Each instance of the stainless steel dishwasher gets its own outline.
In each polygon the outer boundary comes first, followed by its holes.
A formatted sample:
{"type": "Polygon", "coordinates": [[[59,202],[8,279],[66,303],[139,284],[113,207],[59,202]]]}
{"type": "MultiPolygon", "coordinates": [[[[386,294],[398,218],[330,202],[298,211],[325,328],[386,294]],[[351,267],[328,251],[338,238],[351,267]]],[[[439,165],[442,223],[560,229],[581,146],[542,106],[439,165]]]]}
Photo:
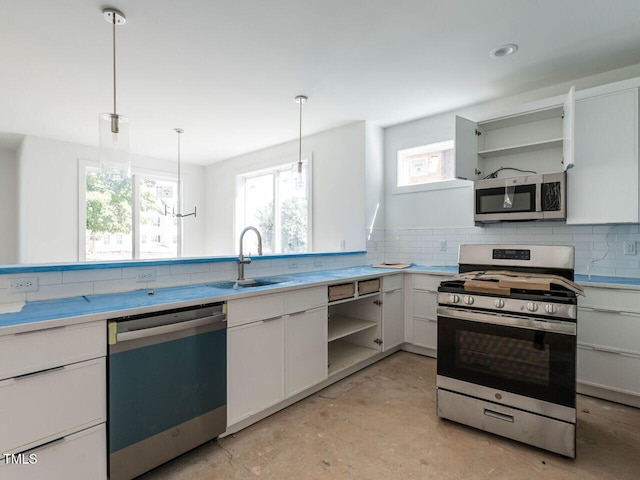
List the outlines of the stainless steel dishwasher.
{"type": "Polygon", "coordinates": [[[109,480],[129,480],[146,472],[217,436],[226,430],[226,304],[216,303],[117,318],[109,321],[108,398],[109,480]]]}

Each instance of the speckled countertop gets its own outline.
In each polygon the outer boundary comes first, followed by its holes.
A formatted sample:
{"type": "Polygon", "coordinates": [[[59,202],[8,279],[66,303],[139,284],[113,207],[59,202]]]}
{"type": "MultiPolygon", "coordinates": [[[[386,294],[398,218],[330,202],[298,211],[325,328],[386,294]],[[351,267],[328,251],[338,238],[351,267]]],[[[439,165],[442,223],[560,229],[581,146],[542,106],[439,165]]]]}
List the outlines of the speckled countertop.
{"type": "MultiPolygon", "coordinates": [[[[42,328],[41,322],[47,322],[47,327],[118,317],[120,315],[156,310],[156,307],[175,307],[196,305],[205,302],[213,302],[224,301],[268,293],[289,291],[297,288],[331,284],[338,282],[387,275],[400,272],[451,275],[457,273],[457,266],[423,266],[413,265],[404,269],[385,269],[362,266],[285,275],[269,278],[283,280],[277,284],[238,289],[225,289],[215,287],[221,282],[155,289],[151,295],[148,289],[137,290],[128,292],[74,297],[60,299],[29,302],[19,312],[0,314],[0,334],[10,334],[42,328]]],[[[576,281],[584,285],[605,286],[616,288],[640,288],[640,279],[592,276],[590,280],[586,275],[576,275],[576,281]]]]}

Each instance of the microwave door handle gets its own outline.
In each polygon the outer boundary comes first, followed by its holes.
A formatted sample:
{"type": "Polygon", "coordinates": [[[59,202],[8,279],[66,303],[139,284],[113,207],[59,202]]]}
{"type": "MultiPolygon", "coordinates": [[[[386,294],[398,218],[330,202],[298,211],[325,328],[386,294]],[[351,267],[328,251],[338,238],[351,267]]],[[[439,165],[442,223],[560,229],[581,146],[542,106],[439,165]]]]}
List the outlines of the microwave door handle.
{"type": "Polygon", "coordinates": [[[542,212],[542,180],[540,180],[535,183],[535,212],[542,212]]]}

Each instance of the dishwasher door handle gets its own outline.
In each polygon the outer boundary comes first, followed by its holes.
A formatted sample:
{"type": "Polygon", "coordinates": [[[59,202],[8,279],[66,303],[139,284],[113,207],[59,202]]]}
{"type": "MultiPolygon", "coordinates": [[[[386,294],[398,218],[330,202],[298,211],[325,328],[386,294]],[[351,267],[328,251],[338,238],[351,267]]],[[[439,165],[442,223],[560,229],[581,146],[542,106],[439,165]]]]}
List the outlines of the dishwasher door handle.
{"type": "Polygon", "coordinates": [[[187,321],[146,328],[124,332],[120,332],[116,334],[116,343],[145,338],[170,333],[176,332],[217,323],[220,323],[220,328],[225,328],[226,314],[222,314],[205,317],[187,321]]]}

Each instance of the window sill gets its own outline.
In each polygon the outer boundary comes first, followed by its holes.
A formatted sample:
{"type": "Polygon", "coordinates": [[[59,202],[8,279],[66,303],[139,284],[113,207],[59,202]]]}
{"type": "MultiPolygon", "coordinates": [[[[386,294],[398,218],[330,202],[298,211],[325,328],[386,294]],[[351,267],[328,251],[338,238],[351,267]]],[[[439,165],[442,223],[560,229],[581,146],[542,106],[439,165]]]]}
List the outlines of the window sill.
{"type": "Polygon", "coordinates": [[[394,195],[399,194],[413,193],[438,190],[460,188],[465,188],[473,186],[473,181],[454,179],[452,180],[448,180],[424,184],[399,187],[397,186],[392,187],[391,193],[394,195]]]}

